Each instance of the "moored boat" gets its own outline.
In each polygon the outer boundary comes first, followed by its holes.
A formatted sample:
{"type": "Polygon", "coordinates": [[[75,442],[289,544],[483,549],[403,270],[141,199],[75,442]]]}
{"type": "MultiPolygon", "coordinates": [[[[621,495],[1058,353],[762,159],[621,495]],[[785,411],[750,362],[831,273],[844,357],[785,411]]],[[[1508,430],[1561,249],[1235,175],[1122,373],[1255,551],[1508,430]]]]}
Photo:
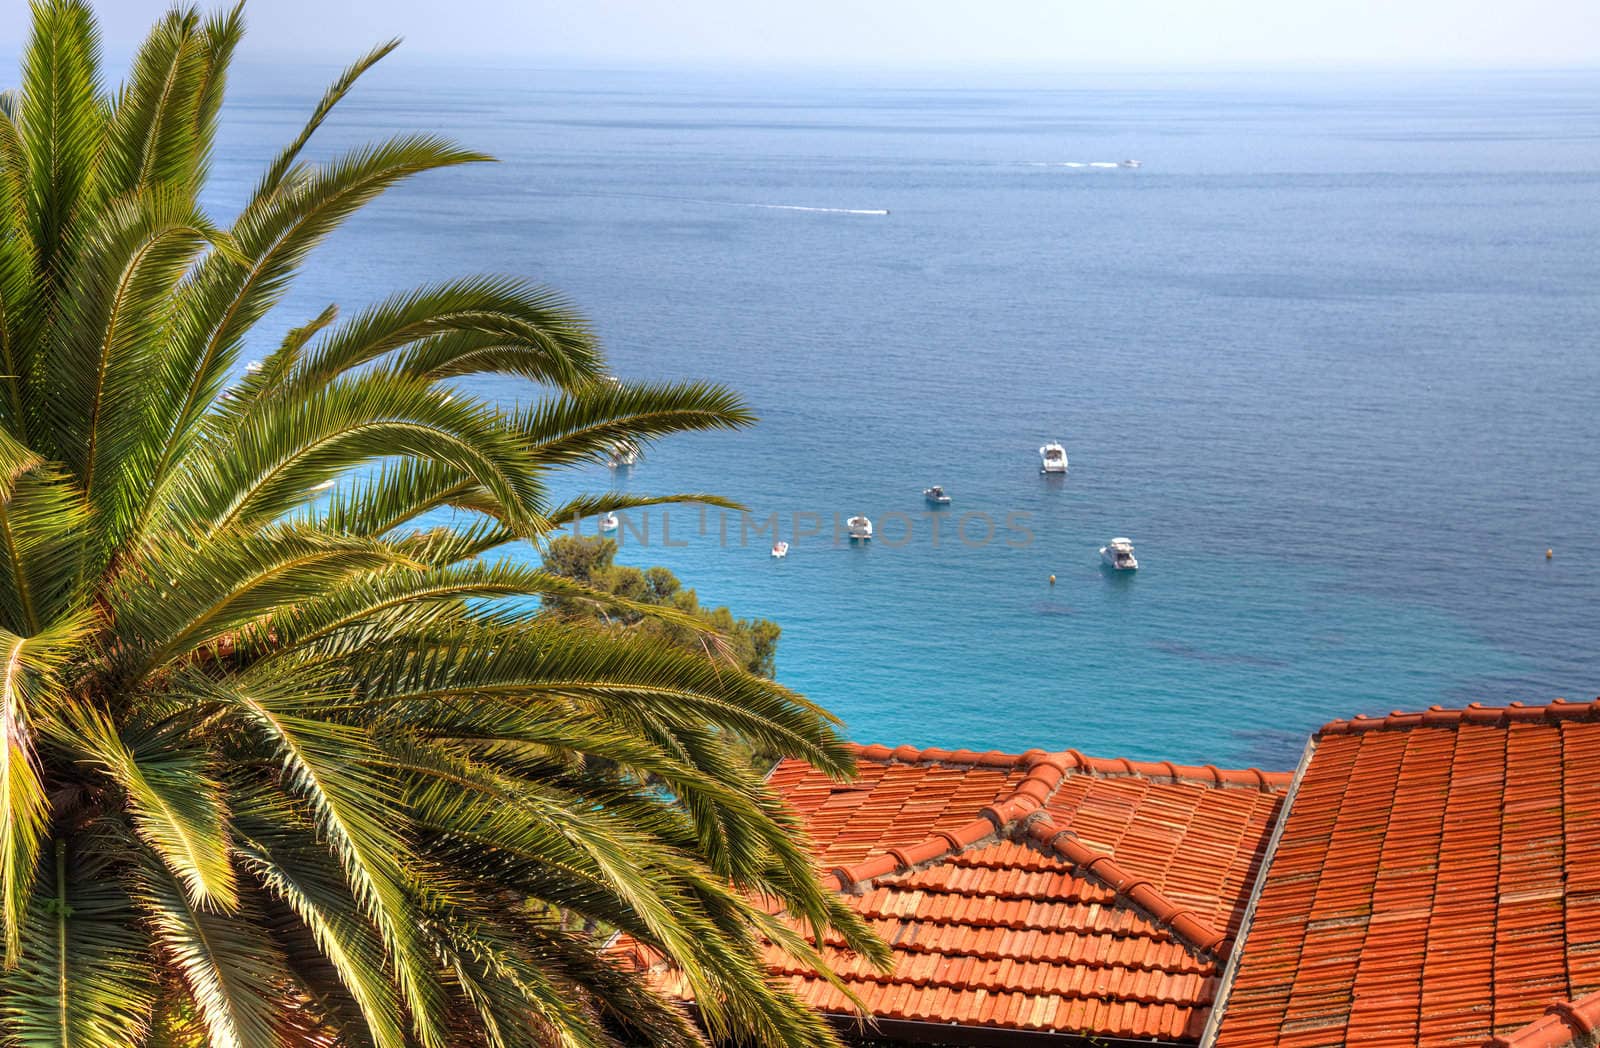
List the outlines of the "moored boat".
{"type": "Polygon", "coordinates": [[[771,556],[774,558],[782,558],[786,557],[789,550],[789,543],[781,540],[774,544],[771,550],[771,556]]]}
{"type": "Polygon", "coordinates": [[[609,468],[614,469],[633,466],[639,461],[640,451],[637,445],[627,441],[617,441],[612,445],[607,464],[609,468]]]}
{"type": "Polygon", "coordinates": [[[937,505],[947,505],[951,503],[951,498],[940,485],[934,485],[925,489],[923,493],[927,502],[937,505]]]}
{"type": "Polygon", "coordinates": [[[853,541],[867,541],[873,537],[873,526],[871,520],[864,515],[859,514],[849,518],[847,523],[849,538],[853,541]]]}
{"type": "Polygon", "coordinates": [[[1052,441],[1040,447],[1041,473],[1066,473],[1068,469],[1068,457],[1063,445],[1057,441],[1052,441]]]}
{"type": "Polygon", "coordinates": [[[1134,571],[1139,567],[1131,540],[1125,537],[1116,537],[1100,550],[1101,558],[1107,566],[1119,571],[1134,571]]]}
{"type": "Polygon", "coordinates": [[[600,532],[605,533],[613,532],[617,530],[620,523],[618,517],[613,513],[608,513],[600,519],[599,526],[600,532]]]}

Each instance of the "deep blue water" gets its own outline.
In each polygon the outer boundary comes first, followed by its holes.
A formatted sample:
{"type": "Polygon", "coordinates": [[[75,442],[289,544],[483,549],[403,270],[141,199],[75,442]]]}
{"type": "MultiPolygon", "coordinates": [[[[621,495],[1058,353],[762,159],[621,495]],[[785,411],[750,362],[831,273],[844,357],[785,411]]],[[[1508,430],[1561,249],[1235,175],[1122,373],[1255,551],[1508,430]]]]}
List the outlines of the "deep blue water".
{"type": "MultiPolygon", "coordinates": [[[[670,549],[655,513],[647,546],[631,536],[622,560],[670,565],[708,601],[781,622],[780,679],[836,711],[860,740],[1010,748],[1074,746],[1095,753],[1289,767],[1309,730],[1334,717],[1443,703],[1592,697],[1600,688],[1600,352],[1600,74],[1047,78],[963,81],[438,69],[392,64],[356,94],[321,139],[321,152],[394,130],[440,130],[503,161],[428,176],[385,198],[328,243],[264,333],[272,336],[336,300],[349,310],[411,283],[482,270],[524,275],[557,285],[590,314],[624,377],[720,379],[742,390],[762,419],[755,430],[669,441],[624,479],[631,491],[715,491],[782,518],[791,556],[771,561],[768,536],[719,540],[717,516],[674,510],[670,549]],[[883,536],[868,549],[790,535],[795,512],[875,517],[883,536]],[[1143,569],[1130,579],[1101,571],[1096,548],[1121,533],[1135,540],[1143,569]],[[1063,483],[1039,476],[1036,447],[1050,437],[1068,444],[1072,473],[1063,483]],[[919,491],[935,481],[955,496],[936,545],[919,491]],[[1140,170],[1060,166],[1138,157],[1140,170]],[[891,212],[873,215],[743,206],[751,204],[891,212]]],[[[212,206],[226,216],[320,92],[329,71],[278,67],[238,79],[218,152],[212,206]]],[[[606,487],[599,468],[572,483],[606,487]]]]}

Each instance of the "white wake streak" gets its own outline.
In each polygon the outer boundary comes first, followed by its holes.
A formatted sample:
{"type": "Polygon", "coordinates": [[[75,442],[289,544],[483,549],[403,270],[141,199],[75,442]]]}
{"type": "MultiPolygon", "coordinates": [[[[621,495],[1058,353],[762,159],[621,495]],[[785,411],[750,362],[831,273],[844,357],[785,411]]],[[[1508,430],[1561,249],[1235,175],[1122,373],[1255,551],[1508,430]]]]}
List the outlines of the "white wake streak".
{"type": "Polygon", "coordinates": [[[730,202],[703,201],[703,203],[716,203],[728,206],[807,212],[859,215],[887,215],[891,212],[886,209],[849,209],[777,204],[730,202]]]}

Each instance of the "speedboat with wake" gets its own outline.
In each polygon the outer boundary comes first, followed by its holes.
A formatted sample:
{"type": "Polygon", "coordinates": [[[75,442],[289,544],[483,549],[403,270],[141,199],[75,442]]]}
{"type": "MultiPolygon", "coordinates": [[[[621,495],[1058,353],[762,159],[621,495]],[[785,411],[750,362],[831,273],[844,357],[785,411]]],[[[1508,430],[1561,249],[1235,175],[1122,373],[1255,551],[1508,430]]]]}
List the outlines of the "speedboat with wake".
{"type": "Polygon", "coordinates": [[[1117,571],[1133,571],[1138,569],[1138,563],[1131,540],[1125,537],[1116,537],[1100,550],[1101,557],[1106,565],[1117,571]]]}

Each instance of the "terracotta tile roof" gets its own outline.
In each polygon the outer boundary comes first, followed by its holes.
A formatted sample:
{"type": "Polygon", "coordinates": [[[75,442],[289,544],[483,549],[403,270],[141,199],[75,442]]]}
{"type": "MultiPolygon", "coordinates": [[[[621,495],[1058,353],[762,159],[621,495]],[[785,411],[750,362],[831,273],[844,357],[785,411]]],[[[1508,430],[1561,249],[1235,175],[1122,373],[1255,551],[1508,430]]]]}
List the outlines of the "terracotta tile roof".
{"type": "Polygon", "coordinates": [[[1335,722],[1323,728],[1291,799],[1208,1041],[1222,1048],[1342,1045],[1457,1045],[1538,1048],[1589,1043],[1600,1020],[1600,754],[1600,704],[1596,703],[1441,709],[1335,722]]]}
{"type": "MultiPolygon", "coordinates": [[[[1008,754],[871,746],[858,750],[859,779],[840,784],[801,762],[781,762],[768,781],[807,821],[820,865],[895,951],[892,973],[875,972],[835,943],[824,943],[833,966],[876,1019],[1194,1043],[1198,1038],[1290,775],[1090,758],[1076,752],[1008,754]]],[[[827,1013],[854,1014],[848,998],[774,947],[766,961],[811,1007],[827,1013]]],[[[657,965],[661,985],[682,996],[686,988],[668,967],[657,965]]]]}

